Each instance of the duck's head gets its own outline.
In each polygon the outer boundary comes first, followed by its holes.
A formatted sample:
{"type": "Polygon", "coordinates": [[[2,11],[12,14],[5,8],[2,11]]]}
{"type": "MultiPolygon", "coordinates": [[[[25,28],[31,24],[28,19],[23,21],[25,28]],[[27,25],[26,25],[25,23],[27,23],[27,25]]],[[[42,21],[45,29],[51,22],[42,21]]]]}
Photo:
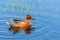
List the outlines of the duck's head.
{"type": "Polygon", "coordinates": [[[36,20],[29,15],[26,15],[24,19],[27,20],[31,20],[29,19],[36,20]]]}

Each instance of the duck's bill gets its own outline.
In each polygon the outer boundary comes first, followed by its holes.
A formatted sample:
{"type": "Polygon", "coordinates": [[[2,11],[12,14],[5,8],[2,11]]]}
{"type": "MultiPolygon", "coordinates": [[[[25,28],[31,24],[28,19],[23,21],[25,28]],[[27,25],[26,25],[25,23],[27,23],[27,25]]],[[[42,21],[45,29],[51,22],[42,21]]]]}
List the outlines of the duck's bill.
{"type": "Polygon", "coordinates": [[[34,20],[36,19],[32,18],[30,19],[34,20]]]}

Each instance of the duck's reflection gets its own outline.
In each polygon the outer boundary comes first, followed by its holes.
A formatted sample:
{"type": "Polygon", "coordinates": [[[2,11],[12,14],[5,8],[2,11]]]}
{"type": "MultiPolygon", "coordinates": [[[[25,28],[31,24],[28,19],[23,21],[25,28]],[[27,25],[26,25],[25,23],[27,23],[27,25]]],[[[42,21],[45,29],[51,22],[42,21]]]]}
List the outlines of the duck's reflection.
{"type": "MultiPolygon", "coordinates": [[[[15,34],[23,30],[21,29],[23,28],[17,27],[10,26],[9,31],[12,31],[13,34],[15,34]]],[[[24,31],[26,34],[30,34],[31,32],[31,28],[27,28],[29,29],[24,29],[24,31]]]]}

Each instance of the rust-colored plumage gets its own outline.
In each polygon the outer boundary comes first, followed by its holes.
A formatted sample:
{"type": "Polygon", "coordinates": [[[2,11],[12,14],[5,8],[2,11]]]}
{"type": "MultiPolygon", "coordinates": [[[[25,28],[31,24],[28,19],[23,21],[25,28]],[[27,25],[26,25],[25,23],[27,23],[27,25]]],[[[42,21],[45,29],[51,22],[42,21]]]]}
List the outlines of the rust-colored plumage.
{"type": "Polygon", "coordinates": [[[30,19],[31,19],[33,18],[29,15],[27,15],[25,16],[23,22],[22,20],[18,20],[14,19],[11,21],[7,23],[11,26],[9,29],[10,30],[14,31],[15,34],[17,31],[21,31],[23,28],[26,34],[30,33],[31,24],[30,19]]]}

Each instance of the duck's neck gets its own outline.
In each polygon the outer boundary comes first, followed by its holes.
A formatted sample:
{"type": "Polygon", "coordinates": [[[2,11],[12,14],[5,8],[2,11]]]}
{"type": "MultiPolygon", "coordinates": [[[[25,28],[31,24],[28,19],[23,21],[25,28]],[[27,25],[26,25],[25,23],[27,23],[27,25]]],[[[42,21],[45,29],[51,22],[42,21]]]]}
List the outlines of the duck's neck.
{"type": "Polygon", "coordinates": [[[30,22],[30,20],[26,20],[25,18],[25,22],[30,22]]]}

